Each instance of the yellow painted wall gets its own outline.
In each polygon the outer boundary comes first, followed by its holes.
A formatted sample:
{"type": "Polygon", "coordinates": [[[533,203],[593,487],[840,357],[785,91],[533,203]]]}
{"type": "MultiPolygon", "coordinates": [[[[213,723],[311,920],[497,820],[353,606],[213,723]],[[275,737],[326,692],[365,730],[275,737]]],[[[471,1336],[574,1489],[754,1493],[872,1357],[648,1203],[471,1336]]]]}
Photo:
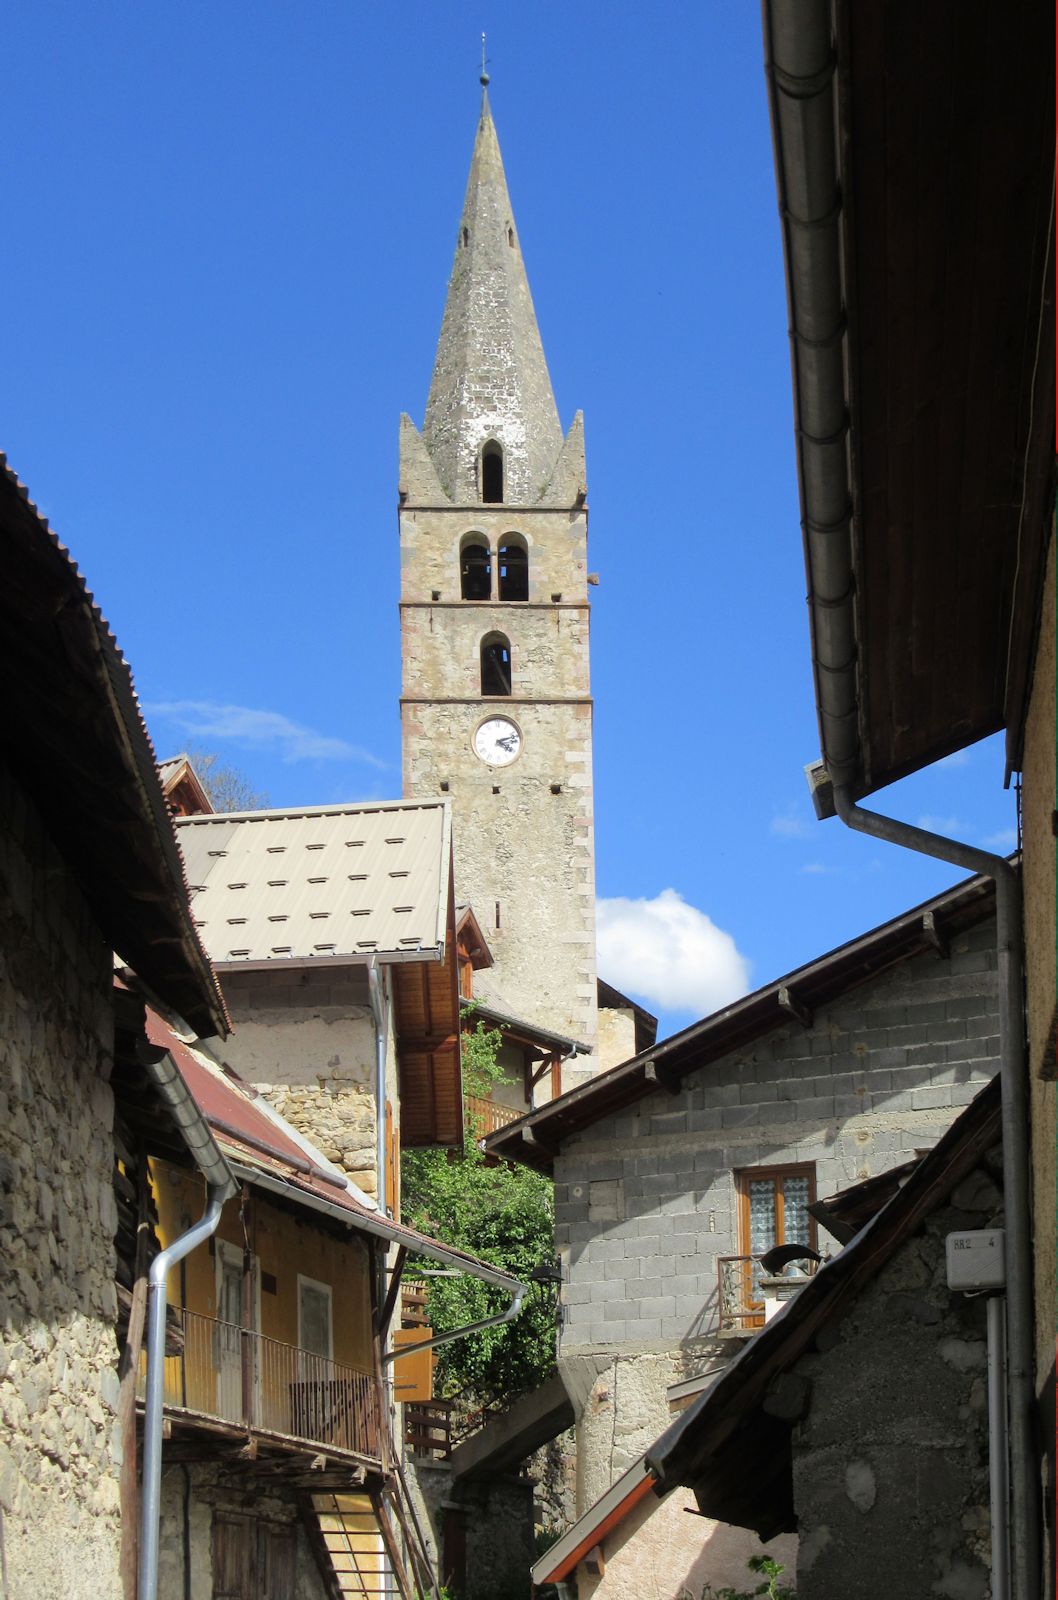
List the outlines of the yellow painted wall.
{"type": "MultiPolygon", "coordinates": [[[[262,1275],[271,1274],[276,1280],[276,1293],[260,1292],[261,1334],[289,1345],[298,1344],[298,1274],[332,1286],[333,1354],[335,1362],[371,1371],[372,1361],[370,1254],[366,1241],[354,1236],[345,1241],[331,1236],[313,1223],[307,1210],[304,1222],[273,1205],[259,1193],[251,1193],[251,1241],[262,1275]]],[[[202,1215],[204,1190],[201,1178],[156,1160],[151,1167],[162,1241],[164,1245],[202,1215]]],[[[185,1260],[187,1309],[209,1316],[216,1316],[216,1260],[208,1245],[202,1245],[185,1260]]],[[[226,1203],[216,1237],[243,1249],[243,1235],[238,1196],[226,1203]]],[[[169,1297],[172,1304],[181,1305],[180,1268],[170,1274],[169,1297]]]]}

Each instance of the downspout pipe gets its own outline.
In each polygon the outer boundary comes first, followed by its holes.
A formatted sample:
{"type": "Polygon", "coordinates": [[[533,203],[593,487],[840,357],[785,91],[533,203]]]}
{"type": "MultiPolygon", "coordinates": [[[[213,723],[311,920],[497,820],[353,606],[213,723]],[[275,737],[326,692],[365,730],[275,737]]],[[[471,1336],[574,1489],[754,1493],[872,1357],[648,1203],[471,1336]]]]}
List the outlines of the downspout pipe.
{"type": "Polygon", "coordinates": [[[1029,1116],[1021,941],[1021,896],[1019,876],[1006,858],[859,807],[846,789],[835,786],[833,793],[836,813],[850,829],[991,878],[996,886],[1002,1141],[1007,1273],[1007,1381],[1010,1458],[1010,1551],[1013,1600],[1038,1600],[1040,1489],[1033,1418],[1035,1406],[1032,1238],[1031,1234],[1029,1116]]]}
{"type": "Polygon", "coordinates": [[[167,1279],[169,1271],[217,1229],[225,1201],[237,1191],[237,1183],[217,1145],[205,1117],[191,1095],[169,1053],[153,1049],[144,1041],[137,1049],[137,1057],[207,1183],[207,1203],[202,1219],[158,1254],[151,1266],[148,1279],[147,1358],[140,1521],[138,1600],[156,1600],[158,1571],[167,1279]]]}
{"type": "Polygon", "coordinates": [[[376,1128],[376,1179],[378,1207],[381,1215],[390,1215],[386,1200],[386,1066],[387,1044],[387,1007],[383,978],[376,956],[371,956],[367,970],[370,1001],[374,1021],[375,1041],[375,1106],[376,1128]]]}
{"type": "Polygon", "coordinates": [[[528,1286],[515,1280],[510,1303],[504,1312],[412,1344],[403,1344],[383,1354],[383,1364],[389,1364],[410,1354],[435,1348],[440,1345],[492,1327],[511,1322],[519,1314],[528,1286]]]}
{"type": "Polygon", "coordinates": [[[220,1221],[223,1207],[232,1190],[229,1186],[209,1184],[205,1212],[200,1220],[155,1257],[149,1272],[146,1393],[145,1399],[138,1600],[157,1600],[159,1536],[167,1285],[168,1272],[201,1243],[214,1234],[220,1221]]]}

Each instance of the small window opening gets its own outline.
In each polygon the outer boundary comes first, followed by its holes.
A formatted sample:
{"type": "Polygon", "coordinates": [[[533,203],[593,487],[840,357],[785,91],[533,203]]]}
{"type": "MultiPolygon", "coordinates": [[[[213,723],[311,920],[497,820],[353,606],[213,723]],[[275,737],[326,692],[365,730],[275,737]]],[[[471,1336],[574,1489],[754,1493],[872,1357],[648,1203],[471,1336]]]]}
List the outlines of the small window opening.
{"type": "Polygon", "coordinates": [[[507,241],[509,246],[513,248],[515,243],[514,232],[513,228],[509,226],[507,230],[507,241]]]}
{"type": "Polygon", "coordinates": [[[481,487],[483,503],[502,503],[504,496],[504,472],[502,447],[495,441],[490,441],[483,447],[481,459],[481,487]]]}
{"type": "Polygon", "coordinates": [[[501,635],[488,635],[481,645],[481,693],[485,696],[509,696],[512,692],[512,677],[510,647],[509,640],[501,635]]]}
{"type": "Polygon", "coordinates": [[[462,244],[465,249],[469,245],[469,230],[465,225],[462,229],[462,244]]]}
{"type": "Polygon", "coordinates": [[[562,787],[561,783],[552,783],[550,786],[550,791],[552,795],[558,795],[562,793],[562,787]]]}
{"type": "Polygon", "coordinates": [[[476,542],[466,543],[461,552],[460,563],[461,597],[465,600],[487,600],[491,598],[491,553],[487,545],[476,542]]]}
{"type": "Polygon", "coordinates": [[[528,602],[528,553],[524,544],[518,536],[508,536],[498,551],[499,585],[499,597],[501,601],[528,602]]]}

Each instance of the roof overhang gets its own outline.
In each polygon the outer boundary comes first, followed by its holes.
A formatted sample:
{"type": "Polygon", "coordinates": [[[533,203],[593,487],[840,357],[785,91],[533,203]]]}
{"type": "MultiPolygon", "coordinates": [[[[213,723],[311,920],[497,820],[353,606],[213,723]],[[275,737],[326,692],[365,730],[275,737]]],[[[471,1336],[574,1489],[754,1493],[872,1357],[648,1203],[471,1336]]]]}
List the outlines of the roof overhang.
{"type": "Polygon", "coordinates": [[[1041,0],[1006,9],[981,0],[936,0],[926,7],[883,0],[764,0],[765,50],[788,291],[798,468],[821,750],[833,782],[859,797],[1006,726],[1008,768],[1018,767],[1044,560],[1051,521],[1054,458],[1053,147],[1052,10],[1041,0]]]}
{"type": "Polygon", "coordinates": [[[128,666],[74,563],[0,455],[0,669],[4,685],[5,757],[17,782],[28,793],[80,885],[105,940],[147,986],[203,1036],[227,1033],[228,1024],[220,989],[193,923],[180,853],[128,666]]]}
{"type": "Polygon", "coordinates": [[[797,1018],[810,1017],[817,1009],[905,961],[944,946],[946,940],[994,915],[995,887],[992,879],[973,877],[745,997],[609,1071],[600,1074],[485,1138],[485,1151],[549,1172],[564,1140],[660,1090],[678,1093],[684,1078],[797,1018]]]}
{"type": "Polygon", "coordinates": [[[790,1406],[769,1412],[769,1389],[809,1348],[823,1325],[845,1314],[860,1293],[898,1249],[1001,1139],[999,1077],[992,1080],[922,1160],[895,1194],[836,1256],[825,1262],[803,1288],[748,1343],[701,1398],[691,1404],[646,1453],[645,1462],[658,1481],[659,1494],[683,1484],[693,1489],[702,1514],[756,1530],[764,1540],[796,1527],[793,1498],[790,1406]]]}
{"type": "Polygon", "coordinates": [[[641,1457],[620,1476],[606,1492],[530,1569],[533,1584],[559,1583],[568,1577],[588,1554],[608,1536],[655,1487],[655,1481],[641,1457]]]}

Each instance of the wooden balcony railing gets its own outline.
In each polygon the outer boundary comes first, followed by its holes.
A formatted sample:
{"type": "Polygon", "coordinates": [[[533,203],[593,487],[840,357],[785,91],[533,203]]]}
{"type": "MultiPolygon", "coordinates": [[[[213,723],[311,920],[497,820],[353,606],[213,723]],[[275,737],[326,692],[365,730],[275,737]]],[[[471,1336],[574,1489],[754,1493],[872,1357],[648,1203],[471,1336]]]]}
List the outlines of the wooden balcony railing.
{"type": "Polygon", "coordinates": [[[499,1104],[489,1099],[467,1095],[465,1101],[467,1116],[472,1119],[478,1131],[478,1137],[483,1137],[512,1123],[525,1113],[519,1110],[499,1104]]]}
{"type": "Polygon", "coordinates": [[[380,1460],[380,1393],[376,1378],[371,1372],[326,1359],[304,1350],[198,1313],[176,1308],[183,1335],[183,1353],[165,1359],[164,1405],[188,1410],[242,1427],[256,1428],[380,1460]]]}

